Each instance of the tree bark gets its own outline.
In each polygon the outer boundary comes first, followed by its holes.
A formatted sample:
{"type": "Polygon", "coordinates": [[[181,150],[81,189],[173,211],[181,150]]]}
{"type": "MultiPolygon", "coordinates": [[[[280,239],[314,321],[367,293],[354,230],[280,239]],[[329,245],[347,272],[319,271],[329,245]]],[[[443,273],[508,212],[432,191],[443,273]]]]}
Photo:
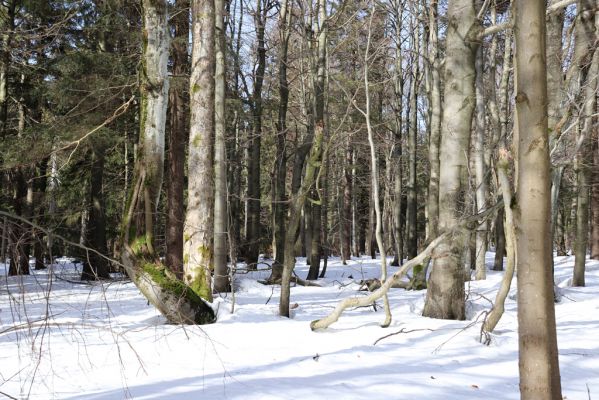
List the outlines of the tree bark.
{"type": "Polygon", "coordinates": [[[412,71],[410,79],[409,110],[408,139],[408,173],[406,227],[407,239],[407,253],[408,258],[413,258],[418,254],[417,216],[417,159],[416,155],[417,149],[418,124],[417,101],[417,92],[419,84],[419,63],[420,41],[417,27],[412,37],[412,45],[415,50],[412,60],[412,71]]]}
{"type": "Polygon", "coordinates": [[[121,257],[125,271],[144,295],[171,323],[200,324],[213,322],[215,318],[214,311],[192,289],[181,282],[159,261],[153,245],[153,230],[162,180],[162,173],[164,165],[164,149],[166,114],[169,83],[167,69],[169,42],[167,1],[144,0],[142,4],[143,10],[143,46],[141,95],[140,142],[131,189],[123,217],[121,257]]]}
{"type": "Polygon", "coordinates": [[[265,29],[267,8],[263,6],[264,0],[256,0],[256,8],[254,18],[256,31],[257,51],[257,62],[253,85],[254,85],[251,101],[253,122],[252,133],[249,143],[249,151],[247,178],[247,202],[246,251],[246,263],[251,270],[256,268],[259,254],[261,237],[260,223],[261,197],[260,176],[261,154],[262,116],[262,90],[266,65],[265,29]]]}
{"type": "MultiPolygon", "coordinates": [[[[474,150],[475,189],[476,211],[478,214],[486,209],[488,192],[487,185],[487,167],[485,159],[485,137],[486,135],[484,81],[483,77],[484,63],[484,55],[483,48],[479,47],[475,61],[476,77],[475,89],[476,95],[476,126],[474,132],[474,150]]],[[[477,228],[475,234],[475,274],[476,280],[482,280],[486,279],[486,268],[485,259],[487,247],[487,239],[488,223],[485,219],[477,228]]],[[[491,145],[487,142],[487,146],[491,145]]]]}
{"type": "Polygon", "coordinates": [[[108,251],[106,239],[106,228],[105,205],[103,192],[104,154],[104,150],[101,143],[92,150],[92,156],[90,178],[90,207],[87,224],[86,243],[84,243],[101,254],[94,252],[88,252],[86,259],[83,265],[81,280],[88,280],[109,279],[109,264],[106,258],[100,255],[107,255],[108,251]]]}
{"type": "Polygon", "coordinates": [[[441,124],[443,111],[442,107],[441,98],[440,57],[438,47],[438,0],[431,0],[429,7],[429,50],[431,89],[430,101],[431,115],[429,141],[429,169],[430,167],[429,179],[427,204],[428,212],[428,233],[430,238],[438,236],[439,218],[439,176],[440,172],[439,149],[441,137],[441,124]]]}
{"type": "Polygon", "coordinates": [[[208,301],[212,301],[211,272],[214,249],[214,150],[215,82],[214,78],[215,66],[215,13],[214,0],[193,0],[192,5],[192,65],[190,79],[190,131],[188,157],[188,200],[184,230],[184,279],[197,295],[208,301]]]}
{"type": "MultiPolygon", "coordinates": [[[[590,167],[593,161],[592,151],[593,147],[591,141],[597,129],[593,127],[594,115],[596,111],[596,100],[598,85],[599,61],[599,51],[595,48],[590,65],[583,65],[583,77],[585,82],[584,91],[584,102],[580,118],[582,125],[577,143],[578,150],[575,165],[577,172],[578,199],[577,203],[575,251],[575,262],[572,286],[585,286],[585,266],[589,235],[589,231],[590,167]]],[[[596,29],[599,29],[599,18],[594,16],[593,7],[594,1],[583,0],[578,2],[578,10],[576,30],[576,40],[580,41],[575,45],[589,50],[596,41],[596,29]]]]}
{"type": "Polygon", "coordinates": [[[558,360],[551,266],[552,253],[550,215],[550,173],[548,139],[545,37],[545,1],[515,0],[516,80],[517,157],[518,163],[515,216],[517,237],[517,259],[519,346],[520,389],[522,400],[543,398],[557,400],[562,399],[558,360]]]}
{"type": "MultiPolygon", "coordinates": [[[[446,44],[445,77],[445,92],[443,110],[440,165],[439,204],[439,218],[440,232],[450,229],[457,223],[464,212],[464,201],[468,164],[465,156],[468,152],[472,118],[475,100],[474,84],[475,72],[475,56],[477,48],[477,32],[481,29],[475,15],[474,0],[456,0],[448,2],[448,26],[446,44]]],[[[465,319],[464,273],[461,264],[461,254],[465,244],[463,234],[447,236],[439,248],[438,256],[434,259],[432,272],[429,280],[426,300],[423,315],[428,317],[448,319],[465,319]]]]}
{"type": "Polygon", "coordinates": [[[278,61],[279,95],[280,99],[279,102],[277,128],[275,168],[273,176],[274,183],[273,184],[273,236],[274,258],[273,269],[278,268],[279,270],[277,274],[279,279],[282,272],[282,267],[284,260],[284,252],[286,207],[285,203],[286,197],[286,187],[287,155],[285,150],[287,131],[287,112],[289,97],[289,91],[287,79],[288,49],[290,34],[290,28],[292,14],[289,10],[288,0],[284,0],[281,4],[279,16],[279,36],[280,40],[278,61]]]}
{"type": "Polygon", "coordinates": [[[166,248],[165,263],[168,268],[179,277],[183,278],[183,236],[185,212],[184,196],[185,176],[185,147],[187,136],[189,109],[188,100],[185,95],[185,87],[189,85],[188,79],[183,77],[189,73],[188,50],[189,26],[189,0],[177,0],[175,4],[179,11],[171,18],[174,26],[174,38],[171,49],[172,55],[172,72],[176,77],[172,86],[169,99],[170,115],[170,130],[168,136],[168,145],[169,149],[167,175],[167,189],[166,248]]]}
{"type": "Polygon", "coordinates": [[[215,189],[214,220],[214,291],[218,293],[230,291],[229,273],[227,265],[227,237],[228,229],[227,194],[226,131],[226,120],[225,99],[226,95],[225,54],[225,0],[215,0],[215,63],[215,115],[214,119],[215,131],[214,181],[215,189]]]}

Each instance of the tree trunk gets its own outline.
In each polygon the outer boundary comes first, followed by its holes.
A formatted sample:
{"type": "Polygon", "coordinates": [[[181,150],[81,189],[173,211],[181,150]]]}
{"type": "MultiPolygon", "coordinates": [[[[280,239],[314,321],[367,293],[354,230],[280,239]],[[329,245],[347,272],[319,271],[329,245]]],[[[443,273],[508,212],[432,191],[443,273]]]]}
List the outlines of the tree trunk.
{"type": "Polygon", "coordinates": [[[591,204],[590,208],[591,214],[590,253],[590,259],[599,260],[599,133],[595,129],[595,134],[592,138],[593,144],[593,157],[594,159],[590,176],[591,176],[591,204]]]}
{"type": "Polygon", "coordinates": [[[214,291],[218,293],[230,291],[229,273],[227,266],[227,235],[228,229],[227,206],[227,190],[226,139],[225,134],[226,126],[225,99],[226,95],[225,54],[225,0],[215,0],[215,33],[216,37],[215,44],[215,115],[214,119],[215,133],[214,177],[215,181],[214,228],[214,291]]]}
{"type": "Polygon", "coordinates": [[[98,252],[88,252],[86,259],[83,265],[81,280],[88,280],[109,279],[109,264],[106,258],[101,255],[107,256],[108,252],[106,237],[106,228],[105,205],[103,191],[104,157],[104,151],[100,143],[96,148],[92,149],[92,159],[91,164],[90,195],[91,199],[88,217],[86,239],[85,244],[98,252]]]}
{"type": "Polygon", "coordinates": [[[215,15],[214,0],[195,0],[192,4],[192,66],[190,78],[190,101],[191,109],[188,163],[188,200],[184,232],[184,281],[202,298],[212,302],[211,274],[214,249],[214,150],[215,82],[214,78],[215,66],[215,15]]]}
{"type": "Polygon", "coordinates": [[[412,45],[415,50],[414,56],[412,58],[412,71],[410,79],[409,109],[408,148],[408,175],[407,198],[406,228],[407,238],[407,255],[409,259],[414,258],[418,253],[417,239],[418,241],[417,228],[417,159],[416,155],[417,149],[418,124],[417,101],[417,92],[419,84],[419,41],[418,29],[415,29],[412,39],[412,45]]]}
{"type": "MultiPolygon", "coordinates": [[[[477,32],[481,29],[475,15],[474,0],[455,0],[449,2],[447,15],[448,21],[445,68],[445,91],[443,111],[440,165],[439,204],[439,218],[440,232],[450,229],[457,224],[464,211],[464,202],[468,164],[466,158],[468,152],[472,118],[475,100],[474,84],[475,72],[475,57],[477,45],[477,32]]],[[[464,273],[461,264],[461,256],[465,243],[464,238],[461,234],[447,237],[437,248],[432,271],[429,281],[423,316],[446,319],[465,319],[464,273]]]]}
{"type": "MultiPolygon", "coordinates": [[[[474,150],[475,190],[476,208],[476,212],[479,213],[485,210],[487,206],[487,166],[485,160],[485,138],[486,134],[485,109],[484,84],[483,74],[484,66],[484,55],[483,48],[479,47],[475,63],[476,75],[475,92],[476,90],[476,126],[474,132],[474,150]]],[[[487,237],[488,223],[486,219],[476,228],[475,237],[475,274],[476,280],[482,280],[486,279],[486,269],[485,258],[487,247],[487,237]]],[[[487,142],[487,146],[491,145],[487,142]]]]}
{"type": "Polygon", "coordinates": [[[185,174],[185,146],[187,138],[187,121],[189,110],[184,88],[190,84],[184,76],[189,73],[188,50],[189,24],[189,0],[177,0],[175,4],[179,10],[172,18],[174,29],[174,39],[172,45],[172,69],[175,83],[171,89],[169,102],[170,112],[170,129],[168,137],[168,145],[169,149],[167,175],[167,189],[166,248],[165,263],[168,268],[180,278],[183,278],[183,236],[185,212],[184,196],[185,174]]]}
{"type": "Polygon", "coordinates": [[[254,19],[256,31],[257,51],[257,62],[253,85],[252,106],[253,125],[252,136],[249,142],[249,153],[247,179],[247,210],[246,245],[246,261],[249,268],[254,270],[257,266],[261,237],[260,223],[261,197],[260,176],[261,154],[262,114],[262,89],[266,64],[266,51],[264,38],[267,8],[263,6],[264,0],[256,0],[256,7],[254,19]]]}
{"type": "Polygon", "coordinates": [[[496,296],[495,302],[484,323],[483,330],[492,333],[504,312],[505,301],[509,292],[517,260],[515,251],[516,247],[516,235],[513,214],[511,207],[512,201],[512,191],[508,176],[508,169],[509,163],[507,150],[500,150],[499,159],[497,163],[497,171],[503,199],[506,218],[505,229],[505,233],[507,253],[507,267],[505,272],[499,289],[496,296]]]}
{"type": "Polygon", "coordinates": [[[430,239],[438,236],[439,218],[439,176],[440,172],[439,149],[441,134],[441,123],[443,110],[441,100],[440,57],[438,47],[438,0],[431,0],[429,7],[429,60],[430,76],[431,84],[430,105],[431,113],[428,156],[429,158],[429,179],[427,205],[428,213],[428,233],[430,239]]]}
{"type": "Polygon", "coordinates": [[[344,153],[344,157],[342,185],[342,206],[339,213],[341,250],[342,260],[343,265],[346,265],[346,260],[351,259],[352,221],[352,206],[353,202],[352,183],[352,157],[351,138],[348,133],[344,153]]]}
{"type": "Polygon", "coordinates": [[[522,399],[548,399],[557,400],[562,399],[558,359],[551,268],[552,253],[550,215],[550,172],[548,142],[545,37],[545,1],[515,0],[516,86],[517,156],[518,163],[515,217],[517,237],[517,259],[519,346],[520,390],[522,399]]]}
{"type": "MultiPolygon", "coordinates": [[[[505,213],[502,207],[498,212],[496,217],[495,224],[495,244],[496,248],[493,271],[503,271],[503,259],[505,254],[506,244],[506,238],[504,232],[504,217],[505,213]]],[[[505,208],[505,202],[504,205],[505,208]]]]}
{"type": "Polygon", "coordinates": [[[278,63],[279,85],[279,95],[280,99],[278,111],[277,134],[276,142],[277,146],[276,153],[273,189],[273,241],[274,253],[273,274],[276,267],[278,280],[282,273],[282,266],[284,262],[285,226],[286,210],[287,208],[285,204],[286,196],[286,187],[287,155],[285,149],[287,130],[286,120],[289,97],[289,91],[287,79],[288,47],[290,35],[290,28],[292,13],[289,11],[288,0],[284,0],[281,4],[279,16],[279,35],[280,39],[278,63]]]}

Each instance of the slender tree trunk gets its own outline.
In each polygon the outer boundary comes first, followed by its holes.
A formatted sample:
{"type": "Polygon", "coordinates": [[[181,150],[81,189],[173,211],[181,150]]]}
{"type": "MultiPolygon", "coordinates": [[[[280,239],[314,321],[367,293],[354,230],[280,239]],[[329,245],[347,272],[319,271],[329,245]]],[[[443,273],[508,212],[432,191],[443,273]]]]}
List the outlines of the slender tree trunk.
{"type": "Polygon", "coordinates": [[[214,292],[230,292],[229,272],[227,266],[227,236],[228,232],[227,195],[226,131],[226,122],[225,99],[226,95],[225,82],[226,77],[225,72],[225,0],[215,0],[215,77],[215,115],[214,119],[215,133],[214,179],[215,191],[214,218],[214,292]]]}
{"type": "Polygon", "coordinates": [[[590,207],[591,213],[590,254],[590,259],[599,260],[599,134],[596,130],[593,139],[593,156],[594,160],[590,176],[591,176],[591,205],[590,207]]]}
{"type": "Polygon", "coordinates": [[[409,259],[414,258],[418,253],[417,239],[418,241],[417,228],[417,160],[416,154],[417,148],[418,125],[417,116],[417,92],[419,84],[419,55],[420,41],[417,27],[413,33],[412,44],[415,50],[412,60],[412,73],[410,78],[409,113],[408,144],[408,176],[407,199],[407,212],[406,216],[407,232],[407,253],[409,259]]]}
{"type": "Polygon", "coordinates": [[[190,103],[191,109],[188,166],[188,200],[184,231],[184,277],[186,282],[198,296],[208,301],[212,301],[211,274],[214,249],[214,150],[215,82],[214,78],[215,66],[215,13],[214,0],[192,0],[192,65],[190,79],[190,103]]]}
{"type": "Polygon", "coordinates": [[[441,100],[440,57],[438,47],[438,0],[431,0],[429,7],[429,63],[431,84],[430,105],[431,113],[428,156],[430,172],[429,179],[427,204],[428,214],[428,228],[429,240],[438,236],[439,218],[439,176],[440,172],[439,149],[441,134],[441,123],[443,110],[441,100]]]}
{"type": "Polygon", "coordinates": [[[174,26],[174,40],[171,47],[172,57],[172,67],[175,83],[171,89],[169,101],[170,113],[170,130],[168,134],[168,145],[169,149],[167,175],[167,189],[166,248],[165,265],[179,277],[183,278],[183,238],[185,205],[184,200],[185,172],[185,147],[187,136],[189,110],[186,97],[184,87],[189,85],[188,79],[183,77],[189,73],[188,50],[189,24],[189,0],[177,0],[175,6],[180,10],[171,18],[174,26]]]}
{"type": "Polygon", "coordinates": [[[256,0],[256,7],[254,19],[256,30],[257,52],[257,62],[253,85],[252,106],[253,126],[252,135],[249,142],[249,151],[247,184],[247,197],[246,257],[247,267],[254,270],[257,266],[261,237],[260,223],[261,197],[260,176],[261,154],[262,116],[262,90],[266,65],[265,28],[267,8],[263,6],[264,0],[256,0]]]}
{"type": "MultiPolygon", "coordinates": [[[[479,213],[483,211],[487,208],[487,166],[485,160],[485,138],[486,134],[485,109],[484,82],[483,76],[484,62],[484,55],[483,48],[479,47],[475,64],[476,74],[476,81],[475,85],[476,97],[476,126],[474,132],[474,157],[476,212],[479,213]]],[[[486,279],[486,269],[485,258],[487,247],[487,237],[488,223],[486,219],[477,226],[475,234],[475,276],[477,280],[481,280],[486,279]]],[[[487,142],[487,146],[491,145],[487,142]]]]}
{"type": "Polygon", "coordinates": [[[505,272],[493,306],[483,325],[483,329],[487,332],[492,332],[496,326],[504,312],[505,301],[509,293],[517,260],[515,251],[516,247],[516,235],[513,214],[511,207],[512,201],[511,187],[508,176],[508,171],[509,163],[507,150],[504,149],[500,151],[499,159],[497,163],[497,172],[503,198],[506,217],[505,229],[506,245],[508,257],[507,258],[507,267],[505,272]]]}
{"type": "Polygon", "coordinates": [[[340,233],[342,261],[343,265],[346,265],[346,260],[351,259],[352,221],[352,206],[353,202],[352,183],[352,157],[351,138],[348,133],[344,153],[344,157],[342,185],[343,189],[342,194],[342,206],[340,212],[340,233]]]}
{"type": "Polygon", "coordinates": [[[522,400],[547,399],[558,400],[562,398],[559,370],[551,269],[552,249],[551,241],[550,172],[548,142],[545,37],[545,1],[515,0],[516,80],[517,159],[518,163],[515,218],[516,223],[518,268],[517,272],[518,298],[520,390],[522,400]]]}
{"type": "Polygon", "coordinates": [[[496,249],[493,270],[496,271],[503,271],[503,260],[506,250],[506,239],[504,231],[504,220],[505,212],[502,207],[498,212],[495,223],[495,241],[496,249]]]}
{"type": "Polygon", "coordinates": [[[4,217],[3,220],[2,236],[1,240],[0,255],[0,260],[3,264],[6,260],[6,255],[7,243],[9,234],[9,230],[7,217],[4,217]]]}
{"type": "Polygon", "coordinates": [[[280,99],[278,112],[275,169],[273,179],[273,243],[274,251],[273,276],[276,275],[276,279],[280,279],[284,259],[284,255],[286,207],[285,203],[286,197],[286,183],[287,161],[286,145],[287,127],[286,121],[289,96],[289,91],[287,79],[288,49],[290,34],[290,27],[292,13],[289,10],[288,0],[284,0],[281,4],[279,19],[279,32],[280,42],[278,62],[279,86],[279,95],[280,99]]]}
{"type": "MultiPolygon", "coordinates": [[[[475,72],[475,57],[477,45],[477,32],[481,29],[475,15],[474,0],[454,0],[449,2],[447,15],[448,25],[446,44],[445,75],[445,92],[443,110],[440,164],[439,205],[439,218],[440,232],[450,229],[455,225],[466,210],[463,210],[468,166],[466,156],[468,152],[472,118],[475,100],[474,84],[475,72]]],[[[461,264],[461,256],[465,243],[463,235],[455,235],[446,239],[435,249],[433,268],[428,285],[427,296],[423,316],[447,319],[465,319],[464,273],[461,264]]]]}

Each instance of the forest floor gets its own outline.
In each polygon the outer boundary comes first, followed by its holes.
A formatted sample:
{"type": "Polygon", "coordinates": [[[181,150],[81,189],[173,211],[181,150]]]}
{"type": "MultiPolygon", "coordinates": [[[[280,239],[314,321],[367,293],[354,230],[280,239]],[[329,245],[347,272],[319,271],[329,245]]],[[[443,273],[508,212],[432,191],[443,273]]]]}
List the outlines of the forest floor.
{"type": "MultiPolygon", "coordinates": [[[[124,280],[90,285],[79,282],[79,268],[64,258],[50,269],[22,277],[6,277],[6,267],[0,263],[0,398],[63,399],[105,400],[110,399],[334,399],[518,399],[517,321],[514,282],[506,306],[506,312],[487,346],[480,343],[481,322],[495,297],[502,273],[489,271],[487,280],[467,282],[468,321],[444,321],[421,317],[426,292],[392,289],[390,296],[394,323],[387,329],[379,327],[385,317],[381,306],[348,310],[335,325],[323,332],[310,332],[309,321],[325,316],[342,298],[366,295],[357,291],[359,280],[379,276],[379,267],[376,261],[362,257],[343,267],[337,258],[329,260],[326,278],[318,281],[323,287],[292,287],[292,319],[277,317],[279,288],[260,284],[256,280],[268,277],[269,271],[259,271],[237,276],[234,314],[231,296],[216,299],[214,305],[218,312],[218,323],[206,326],[170,326],[142,296],[133,284],[124,280]]],[[[560,364],[564,400],[599,398],[599,261],[587,262],[587,288],[569,287],[574,257],[556,257],[555,275],[562,297],[556,308],[560,364]]],[[[307,272],[304,258],[299,260],[296,272],[303,278],[307,272]]],[[[487,264],[492,266],[493,254],[487,253],[487,264]]]]}

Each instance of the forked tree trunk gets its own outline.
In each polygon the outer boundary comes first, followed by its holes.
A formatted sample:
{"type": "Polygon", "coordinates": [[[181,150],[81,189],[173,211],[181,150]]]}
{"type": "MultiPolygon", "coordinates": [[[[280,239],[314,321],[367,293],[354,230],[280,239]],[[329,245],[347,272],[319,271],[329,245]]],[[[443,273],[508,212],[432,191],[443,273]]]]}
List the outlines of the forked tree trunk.
{"type": "Polygon", "coordinates": [[[515,0],[516,84],[517,159],[519,165],[517,169],[516,206],[514,215],[516,224],[518,268],[517,273],[518,299],[520,392],[522,400],[545,399],[558,400],[562,399],[558,360],[552,275],[551,270],[552,251],[550,217],[550,172],[548,143],[545,35],[545,1],[515,0]]]}
{"type": "MultiPolygon", "coordinates": [[[[481,29],[475,15],[474,0],[454,0],[449,2],[447,15],[448,21],[445,67],[445,92],[443,110],[441,148],[439,215],[440,232],[448,230],[457,224],[464,211],[464,201],[468,164],[465,156],[468,152],[472,118],[475,100],[474,84],[475,72],[475,57],[477,46],[477,33],[481,29]]],[[[429,281],[423,316],[446,319],[465,319],[465,311],[464,273],[461,263],[461,257],[465,242],[463,234],[458,234],[446,237],[436,250],[432,271],[429,281]]]]}
{"type": "Polygon", "coordinates": [[[123,217],[121,258],[126,272],[148,300],[172,323],[197,324],[214,322],[214,311],[194,291],[179,280],[163,265],[159,261],[153,245],[153,229],[162,181],[162,173],[164,165],[164,148],[166,111],[169,82],[167,72],[169,42],[167,1],[143,0],[144,52],[142,58],[141,108],[140,142],[130,194],[123,217]]]}

